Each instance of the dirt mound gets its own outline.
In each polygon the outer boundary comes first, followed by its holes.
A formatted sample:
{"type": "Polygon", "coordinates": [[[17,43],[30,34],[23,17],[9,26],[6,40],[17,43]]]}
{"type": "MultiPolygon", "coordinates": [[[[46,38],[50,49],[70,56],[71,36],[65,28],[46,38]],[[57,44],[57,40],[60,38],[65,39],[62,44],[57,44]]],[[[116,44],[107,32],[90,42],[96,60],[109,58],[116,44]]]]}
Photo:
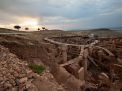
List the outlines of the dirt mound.
{"type": "Polygon", "coordinates": [[[23,62],[16,57],[16,55],[15,55],[11,53],[10,53],[8,49],[3,47],[4,46],[0,46],[0,91],[22,91],[31,89],[29,90],[31,91],[35,89],[33,84],[30,82],[34,79],[29,78],[30,73],[32,73],[32,72],[28,67],[27,65],[29,65],[25,62],[23,62]]]}
{"type": "Polygon", "coordinates": [[[8,49],[2,46],[0,46],[0,68],[1,66],[0,73],[0,91],[65,91],[62,86],[57,83],[54,78],[52,74],[50,73],[48,68],[43,72],[41,76],[33,72],[32,71],[28,66],[28,65],[27,61],[23,61],[17,58],[17,56],[11,53],[10,52],[8,49]]]}

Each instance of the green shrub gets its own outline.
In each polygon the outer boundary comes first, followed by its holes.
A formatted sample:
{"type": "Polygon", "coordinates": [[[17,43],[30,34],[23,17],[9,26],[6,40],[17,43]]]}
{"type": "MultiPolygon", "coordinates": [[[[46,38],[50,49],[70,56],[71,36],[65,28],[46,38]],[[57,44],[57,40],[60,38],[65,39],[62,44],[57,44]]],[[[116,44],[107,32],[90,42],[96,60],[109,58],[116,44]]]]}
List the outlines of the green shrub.
{"type": "Polygon", "coordinates": [[[32,64],[30,64],[29,67],[30,68],[34,71],[32,72],[38,73],[36,74],[41,74],[45,69],[46,68],[40,65],[32,64]]]}

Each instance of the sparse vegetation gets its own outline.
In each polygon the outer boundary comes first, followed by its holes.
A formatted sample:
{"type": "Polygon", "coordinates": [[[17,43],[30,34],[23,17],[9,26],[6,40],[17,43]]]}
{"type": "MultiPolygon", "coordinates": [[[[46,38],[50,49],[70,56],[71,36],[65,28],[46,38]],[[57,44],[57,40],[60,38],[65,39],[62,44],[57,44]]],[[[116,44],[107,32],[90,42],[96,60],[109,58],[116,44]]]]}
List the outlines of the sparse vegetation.
{"type": "Polygon", "coordinates": [[[26,26],[25,30],[29,30],[28,26],[27,28],[26,26]]]}
{"type": "Polygon", "coordinates": [[[43,27],[42,26],[42,30],[49,30],[47,28],[43,27]]]}
{"type": "Polygon", "coordinates": [[[41,28],[44,30],[47,28],[43,27],[41,28]]]}
{"type": "Polygon", "coordinates": [[[29,68],[31,68],[35,73],[40,74],[45,70],[45,67],[41,66],[42,65],[31,64],[30,63],[29,68]]]}
{"type": "Polygon", "coordinates": [[[38,31],[40,31],[40,28],[38,28],[38,31]]]}
{"type": "Polygon", "coordinates": [[[18,25],[15,25],[14,28],[18,30],[22,27],[18,25]]]}

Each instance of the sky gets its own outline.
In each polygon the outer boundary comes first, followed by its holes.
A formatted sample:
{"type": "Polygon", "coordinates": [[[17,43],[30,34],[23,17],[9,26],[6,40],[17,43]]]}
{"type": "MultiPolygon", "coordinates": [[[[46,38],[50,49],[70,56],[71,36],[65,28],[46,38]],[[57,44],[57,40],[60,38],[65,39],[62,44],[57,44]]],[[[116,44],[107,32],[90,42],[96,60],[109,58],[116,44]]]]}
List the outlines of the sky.
{"type": "Polygon", "coordinates": [[[122,27],[122,0],[0,0],[0,27],[13,28],[14,25],[19,25],[23,27],[23,28],[28,27],[33,30],[35,30],[39,27],[41,27],[43,26],[49,29],[57,29],[70,30],[98,28],[113,28],[122,27]]]}

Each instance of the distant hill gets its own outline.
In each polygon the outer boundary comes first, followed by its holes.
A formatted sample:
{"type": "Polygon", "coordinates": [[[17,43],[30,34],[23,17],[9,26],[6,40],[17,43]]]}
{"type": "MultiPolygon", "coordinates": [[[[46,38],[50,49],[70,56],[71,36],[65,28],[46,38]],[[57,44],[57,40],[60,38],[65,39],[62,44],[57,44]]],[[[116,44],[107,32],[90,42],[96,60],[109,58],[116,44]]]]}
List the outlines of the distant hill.
{"type": "Polygon", "coordinates": [[[25,33],[25,31],[21,31],[20,29],[20,31],[11,29],[4,28],[0,28],[0,33],[25,33]]]}
{"type": "Polygon", "coordinates": [[[90,29],[94,31],[95,30],[112,30],[108,28],[99,28],[95,29],[90,29]]]}
{"type": "Polygon", "coordinates": [[[116,30],[122,30],[122,27],[112,27],[109,29],[116,30]]]}
{"type": "Polygon", "coordinates": [[[88,33],[92,33],[101,37],[122,37],[122,32],[120,32],[117,30],[103,29],[95,29],[97,30],[92,30],[88,33]]]}
{"type": "Polygon", "coordinates": [[[100,37],[122,37],[122,30],[113,30],[106,28],[93,29],[89,30],[81,30],[77,31],[75,30],[71,31],[67,31],[59,30],[58,29],[54,30],[40,31],[32,31],[34,32],[29,31],[31,32],[27,31],[29,32],[23,31],[19,31],[10,29],[0,28],[0,33],[29,33],[27,32],[34,34],[32,33],[40,34],[44,36],[49,36],[47,37],[52,36],[69,36],[76,35],[74,36],[85,35],[94,34],[99,36],[100,37]]]}
{"type": "Polygon", "coordinates": [[[0,33],[4,33],[15,32],[15,30],[3,28],[0,28],[0,33]]]}
{"type": "Polygon", "coordinates": [[[68,32],[74,32],[75,35],[77,32],[77,36],[78,35],[83,33],[89,35],[89,34],[93,34],[97,35],[101,37],[122,37],[122,30],[115,30],[114,28],[114,30],[107,28],[98,28],[98,29],[84,30],[73,30],[68,32]]]}

